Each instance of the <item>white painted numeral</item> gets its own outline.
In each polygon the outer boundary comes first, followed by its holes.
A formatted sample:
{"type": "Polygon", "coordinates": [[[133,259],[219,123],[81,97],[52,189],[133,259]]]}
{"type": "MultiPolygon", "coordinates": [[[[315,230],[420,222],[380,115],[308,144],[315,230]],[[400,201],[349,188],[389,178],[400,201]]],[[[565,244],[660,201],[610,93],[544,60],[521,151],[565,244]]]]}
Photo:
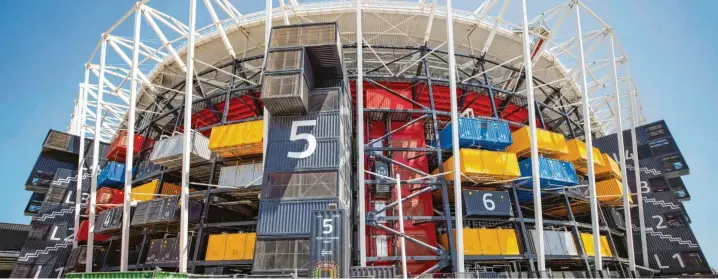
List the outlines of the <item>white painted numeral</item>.
{"type": "Polygon", "coordinates": [[[333,232],[333,228],[332,219],[323,219],[323,228],[326,229],[321,232],[324,234],[330,234],[333,232]]]}
{"type": "Polygon", "coordinates": [[[495,210],[495,205],[494,201],[489,198],[491,198],[493,194],[491,193],[485,193],[482,198],[484,205],[487,210],[491,211],[495,210]]]}
{"type": "Polygon", "coordinates": [[[299,152],[288,152],[286,157],[300,159],[309,157],[314,153],[316,149],[317,143],[315,136],[308,133],[304,133],[298,134],[298,127],[303,126],[316,126],[317,122],[316,120],[304,120],[300,121],[293,121],[292,124],[290,138],[291,141],[306,140],[308,143],[307,149],[303,151],[299,152]]]}
{"type": "Polygon", "coordinates": [[[650,189],[647,182],[645,181],[641,181],[641,187],[642,193],[647,194],[645,193],[650,193],[650,189]]]}
{"type": "Polygon", "coordinates": [[[652,216],[653,219],[657,219],[659,220],[657,225],[656,228],[657,229],[664,229],[668,227],[663,224],[664,222],[664,220],[662,216],[658,215],[656,215],[652,216]]]}
{"type": "Polygon", "coordinates": [[[659,258],[657,254],[654,254],[654,257],[656,261],[657,265],[658,268],[661,269],[665,269],[669,268],[669,266],[665,266],[661,263],[659,258]]]}
{"type": "Polygon", "coordinates": [[[679,265],[682,267],[680,268],[685,268],[685,265],[682,259],[682,258],[679,253],[677,253],[673,255],[672,258],[676,259],[679,263],[679,265]]]}

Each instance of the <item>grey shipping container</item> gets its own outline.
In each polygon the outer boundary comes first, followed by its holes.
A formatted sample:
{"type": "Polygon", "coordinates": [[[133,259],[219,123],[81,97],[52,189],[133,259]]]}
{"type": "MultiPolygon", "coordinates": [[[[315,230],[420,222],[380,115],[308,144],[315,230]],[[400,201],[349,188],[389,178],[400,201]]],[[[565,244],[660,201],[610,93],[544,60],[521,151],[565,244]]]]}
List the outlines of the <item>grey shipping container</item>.
{"type": "Polygon", "coordinates": [[[309,269],[309,258],[310,251],[308,238],[302,239],[280,240],[275,239],[257,240],[255,246],[255,252],[253,268],[253,273],[273,273],[285,271],[286,272],[293,272],[298,271],[303,272],[309,269]]]}
{"type": "Polygon", "coordinates": [[[79,154],[79,149],[80,137],[62,132],[57,131],[53,130],[49,130],[47,135],[44,141],[42,146],[43,150],[54,151],[58,151],[79,154]]]}
{"type": "MultiPolygon", "coordinates": [[[[544,230],[544,242],[545,252],[547,255],[564,256],[573,256],[578,255],[573,236],[570,232],[564,231],[556,231],[544,230]]],[[[535,246],[538,240],[537,230],[530,230],[533,245],[535,246]]]]}
{"type": "Polygon", "coordinates": [[[511,202],[507,191],[494,191],[472,190],[463,190],[462,195],[466,211],[465,216],[512,216],[512,211],[511,202]]]}
{"type": "MultiPolygon", "coordinates": [[[[86,259],[87,246],[81,245],[76,248],[72,249],[66,261],[65,266],[65,270],[75,270],[84,272],[84,268],[87,263],[86,259]]],[[[100,267],[103,259],[107,248],[103,247],[93,246],[93,270],[94,270],[100,267]]]]}
{"type": "Polygon", "coordinates": [[[162,253],[163,239],[155,239],[150,241],[149,246],[147,250],[147,254],[146,258],[145,263],[150,264],[158,263],[163,262],[161,258],[162,257],[162,253]]]}
{"type": "Polygon", "coordinates": [[[290,115],[305,114],[308,109],[308,94],[311,89],[304,76],[300,73],[293,74],[271,75],[264,75],[262,83],[262,94],[260,98],[263,103],[272,116],[290,115]]]}
{"type": "MultiPolygon", "coordinates": [[[[155,143],[154,147],[150,156],[150,161],[156,164],[169,168],[174,168],[181,167],[182,163],[183,134],[177,134],[171,137],[163,139],[155,143]]],[[[200,133],[193,130],[191,137],[190,164],[194,164],[206,162],[211,159],[212,153],[208,147],[209,139],[200,133]]]]}
{"type": "Polygon", "coordinates": [[[329,278],[347,278],[349,275],[349,269],[351,258],[351,245],[347,245],[350,239],[350,234],[349,219],[345,210],[318,210],[312,212],[310,242],[310,272],[314,277],[329,278]]]}
{"type": "MultiPolygon", "coordinates": [[[[96,222],[96,232],[101,233],[108,233],[117,231],[121,230],[122,226],[123,212],[123,207],[114,207],[116,208],[109,209],[99,213],[96,222]]],[[[130,212],[130,216],[134,215],[133,214],[134,208],[131,208],[130,212]]]]}
{"type": "Polygon", "coordinates": [[[305,115],[282,116],[272,117],[270,126],[273,128],[269,131],[269,143],[290,141],[292,133],[299,134],[311,134],[316,140],[329,139],[335,139],[343,136],[342,129],[351,129],[351,127],[344,127],[338,111],[334,112],[320,113],[313,113],[305,115]],[[300,120],[303,123],[312,123],[300,126],[296,126],[296,132],[292,129],[300,120]]]}
{"type": "Polygon", "coordinates": [[[138,180],[143,180],[152,176],[152,175],[156,174],[161,170],[162,166],[160,165],[155,164],[148,160],[147,160],[140,162],[137,167],[135,173],[135,179],[138,180]]]}
{"type": "Polygon", "coordinates": [[[78,160],[76,155],[74,156],[64,153],[53,153],[41,152],[26,182],[26,189],[31,190],[45,190],[51,184],[57,169],[76,169],[78,160]]]}
{"type": "Polygon", "coordinates": [[[340,161],[343,157],[342,155],[347,152],[343,147],[340,139],[327,139],[323,140],[317,140],[315,150],[308,157],[300,158],[288,158],[289,151],[294,153],[307,151],[309,147],[309,143],[305,140],[289,142],[274,142],[270,143],[271,148],[267,153],[267,159],[265,166],[265,172],[270,171],[286,171],[303,170],[340,168],[340,161]]]}
{"type": "Polygon", "coordinates": [[[304,49],[300,47],[288,49],[284,48],[280,50],[270,50],[267,56],[268,57],[265,64],[265,76],[300,73],[307,83],[309,90],[313,89],[315,85],[315,78],[313,69],[311,64],[304,49]]]}
{"type": "MultiPolygon", "coordinates": [[[[179,197],[177,196],[172,196],[138,203],[132,218],[131,225],[137,225],[159,223],[169,223],[179,221],[180,214],[179,197]]],[[[194,200],[190,200],[188,209],[189,217],[189,222],[194,223],[198,222],[201,216],[202,204],[194,200]]]]}
{"type": "Polygon", "coordinates": [[[625,229],[625,226],[624,215],[623,211],[619,211],[612,207],[608,208],[606,208],[602,209],[604,217],[605,217],[607,224],[610,228],[616,228],[625,229]]]}
{"type": "Polygon", "coordinates": [[[358,266],[350,267],[350,273],[349,277],[354,278],[397,278],[396,273],[397,274],[395,266],[370,266],[362,267],[358,266]]]}
{"type": "Polygon", "coordinates": [[[16,224],[4,223],[0,223],[0,243],[0,251],[20,251],[23,245],[26,240],[31,229],[31,225],[16,224]]]}
{"type": "Polygon", "coordinates": [[[219,184],[225,186],[234,186],[238,187],[249,186],[258,186],[262,185],[263,169],[263,162],[257,163],[229,166],[221,167],[220,173],[219,184]]]}
{"type": "Polygon", "coordinates": [[[262,237],[277,237],[306,236],[310,235],[310,222],[312,218],[312,212],[316,210],[337,209],[342,209],[337,199],[330,200],[287,201],[271,200],[261,200],[260,203],[257,235],[258,239],[262,237]]]}
{"type": "MultiPolygon", "coordinates": [[[[309,97],[309,113],[328,112],[340,111],[340,105],[346,105],[345,102],[340,102],[345,94],[340,92],[344,91],[340,88],[316,88],[310,92],[309,97]]],[[[351,109],[351,105],[347,108],[351,109]]]]}
{"type": "Polygon", "coordinates": [[[262,188],[262,199],[299,200],[329,198],[335,198],[340,196],[340,192],[344,191],[343,183],[340,183],[341,179],[339,171],[314,171],[312,172],[270,172],[267,174],[266,183],[262,188]]]}
{"type": "Polygon", "coordinates": [[[694,249],[692,250],[662,251],[656,252],[649,252],[649,262],[650,268],[656,269],[661,271],[661,274],[704,273],[710,272],[710,269],[701,251],[694,249]]]}

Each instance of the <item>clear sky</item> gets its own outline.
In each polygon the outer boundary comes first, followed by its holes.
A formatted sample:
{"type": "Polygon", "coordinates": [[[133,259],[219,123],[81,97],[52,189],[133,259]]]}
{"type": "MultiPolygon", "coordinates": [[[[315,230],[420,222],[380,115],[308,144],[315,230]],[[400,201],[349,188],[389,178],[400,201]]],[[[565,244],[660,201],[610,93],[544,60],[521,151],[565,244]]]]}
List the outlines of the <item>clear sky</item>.
{"type": "MultiPolygon", "coordinates": [[[[718,204],[714,198],[718,191],[712,171],[718,154],[715,149],[718,145],[718,93],[714,84],[718,77],[715,68],[718,63],[718,15],[718,1],[708,0],[616,0],[612,1],[586,0],[586,4],[615,29],[619,40],[630,58],[631,70],[636,79],[645,113],[649,122],[662,119],[666,120],[690,167],[691,175],[682,177],[693,199],[685,204],[693,221],[692,227],[711,265],[718,266],[718,240],[716,240],[718,204]]],[[[49,128],[65,131],[84,70],[83,66],[99,39],[100,35],[129,9],[134,1],[105,1],[83,0],[62,1],[38,0],[34,1],[0,0],[0,119],[4,119],[0,136],[0,175],[4,190],[0,198],[0,222],[29,223],[29,218],[22,215],[30,193],[24,190],[24,183],[39,153],[41,143],[49,128]]],[[[185,6],[187,1],[175,0],[157,0],[150,3],[154,7],[169,14],[180,5],[185,6]]],[[[244,14],[263,8],[263,1],[232,0],[244,14]]],[[[456,7],[472,11],[480,1],[470,0],[454,0],[456,7]]],[[[198,25],[206,24],[207,18],[198,18],[198,25]]]]}

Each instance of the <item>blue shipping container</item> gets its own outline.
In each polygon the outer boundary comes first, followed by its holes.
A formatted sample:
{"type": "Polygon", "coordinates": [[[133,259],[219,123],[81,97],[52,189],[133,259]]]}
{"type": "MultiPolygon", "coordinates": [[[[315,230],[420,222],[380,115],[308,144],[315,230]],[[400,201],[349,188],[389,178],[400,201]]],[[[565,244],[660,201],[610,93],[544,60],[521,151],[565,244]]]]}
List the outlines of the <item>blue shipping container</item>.
{"type": "Polygon", "coordinates": [[[100,172],[98,176],[98,180],[97,184],[101,186],[113,187],[117,187],[124,186],[125,178],[125,164],[120,163],[111,161],[107,164],[100,172]]]}
{"type": "MultiPolygon", "coordinates": [[[[504,150],[512,143],[511,131],[507,122],[499,120],[468,118],[459,118],[459,146],[462,148],[471,148],[471,147],[497,151],[504,150]]],[[[449,124],[439,133],[439,137],[442,149],[448,149],[452,147],[451,124],[449,124]]]]}
{"type": "MultiPolygon", "coordinates": [[[[539,172],[541,188],[556,188],[564,186],[572,186],[578,184],[578,178],[572,163],[541,157],[539,159],[539,172]]],[[[517,184],[522,185],[531,185],[532,168],[531,167],[531,159],[529,157],[518,163],[521,172],[521,176],[525,178],[519,181],[517,184]]]]}

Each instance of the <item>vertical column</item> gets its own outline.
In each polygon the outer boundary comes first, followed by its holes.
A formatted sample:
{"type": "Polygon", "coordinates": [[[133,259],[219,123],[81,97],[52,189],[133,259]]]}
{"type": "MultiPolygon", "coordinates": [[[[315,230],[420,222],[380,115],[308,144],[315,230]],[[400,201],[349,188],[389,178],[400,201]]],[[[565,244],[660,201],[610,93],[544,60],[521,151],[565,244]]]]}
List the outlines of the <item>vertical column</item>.
{"type": "Polygon", "coordinates": [[[628,175],[626,171],[626,160],[623,133],[623,127],[621,109],[619,84],[617,72],[617,67],[615,57],[615,50],[614,35],[612,31],[610,36],[611,46],[611,56],[613,68],[612,67],[615,87],[615,107],[617,112],[615,115],[617,142],[618,140],[619,162],[622,175],[623,197],[624,216],[625,222],[627,247],[629,267],[630,271],[635,272],[636,270],[634,244],[632,230],[632,225],[630,205],[629,199],[631,195],[631,191],[627,181],[628,175]]]}
{"type": "Polygon", "coordinates": [[[456,237],[455,246],[456,259],[455,266],[455,272],[464,272],[464,263],[463,232],[462,227],[463,221],[463,213],[461,191],[461,183],[460,164],[458,128],[458,115],[456,75],[456,64],[453,34],[453,21],[452,0],[446,0],[446,13],[447,37],[449,69],[450,100],[451,110],[452,139],[453,165],[454,173],[453,173],[455,204],[455,213],[454,217],[456,237]]]}
{"type": "Polygon", "coordinates": [[[358,178],[358,202],[359,234],[360,266],[366,266],[366,222],[365,218],[366,208],[365,204],[366,200],[365,192],[366,188],[365,182],[364,135],[364,111],[363,76],[363,41],[361,0],[357,0],[356,15],[356,41],[357,45],[356,50],[356,62],[357,66],[356,87],[357,109],[356,108],[357,122],[356,143],[358,156],[356,173],[358,178]]]}
{"type": "MultiPolygon", "coordinates": [[[[532,173],[532,182],[534,202],[534,216],[537,235],[543,236],[543,225],[542,206],[539,170],[539,159],[537,139],[536,112],[532,71],[531,51],[530,46],[527,13],[526,0],[522,0],[522,37],[524,65],[526,78],[527,96],[528,110],[530,138],[530,146],[532,173]]],[[[538,236],[538,240],[535,244],[535,248],[537,260],[537,271],[542,274],[546,269],[545,267],[544,238],[538,236]]]]}
{"type": "Polygon", "coordinates": [[[194,59],[196,12],[196,0],[190,0],[189,5],[189,13],[188,36],[186,66],[185,94],[184,113],[182,165],[182,176],[180,202],[181,206],[179,250],[179,272],[183,273],[187,273],[187,263],[189,250],[188,239],[188,213],[190,161],[191,143],[192,130],[191,129],[192,107],[193,87],[194,59]]]}
{"type": "MultiPolygon", "coordinates": [[[[270,42],[270,37],[272,26],[272,0],[266,0],[265,11],[265,45],[264,54],[265,56],[264,61],[266,62],[267,55],[270,42]]],[[[269,127],[270,115],[267,109],[263,107],[263,140],[264,138],[263,147],[264,152],[263,155],[263,163],[266,167],[266,154],[269,131],[269,127]]],[[[262,70],[262,77],[264,74],[264,67],[262,70]]],[[[261,77],[260,80],[264,80],[261,77]]]]}
{"type": "Polygon", "coordinates": [[[75,194],[75,205],[74,228],[75,237],[73,240],[73,248],[77,248],[78,245],[77,236],[80,224],[80,217],[82,202],[82,186],[84,173],[85,155],[84,153],[85,149],[85,130],[84,128],[86,120],[87,96],[89,77],[89,64],[85,66],[84,81],[80,86],[81,89],[79,99],[80,107],[79,111],[80,115],[79,137],[80,136],[79,150],[78,169],[76,178],[77,180],[75,194]]]}
{"type": "Polygon", "coordinates": [[[595,249],[594,258],[594,267],[596,271],[602,271],[602,261],[600,237],[600,224],[598,218],[598,207],[595,184],[595,177],[593,159],[593,149],[591,129],[591,122],[588,91],[587,87],[586,76],[585,54],[584,54],[580,15],[580,7],[575,5],[576,15],[576,26],[577,32],[576,37],[578,38],[579,50],[581,81],[580,85],[582,96],[582,112],[584,123],[584,137],[587,161],[587,167],[588,185],[590,197],[589,197],[591,213],[590,212],[592,226],[593,242],[595,249]]]}
{"type": "MultiPolygon", "coordinates": [[[[100,66],[98,80],[96,104],[96,114],[93,147],[93,153],[91,171],[90,199],[89,212],[89,223],[86,258],[87,262],[92,263],[93,261],[94,238],[95,222],[96,198],[99,155],[99,150],[101,130],[102,114],[101,109],[103,101],[104,82],[106,50],[106,46],[107,40],[104,32],[101,39],[100,66]]],[[[92,264],[88,264],[86,267],[86,272],[92,272],[92,264]]],[[[76,194],[81,196],[81,191],[76,194]]]]}
{"type": "Polygon", "coordinates": [[[127,271],[128,267],[128,262],[129,248],[131,207],[130,200],[132,187],[134,147],[135,123],[135,118],[138,86],[137,82],[138,60],[139,53],[141,14],[141,2],[137,2],[135,9],[135,16],[133,42],[132,62],[130,76],[131,74],[130,83],[131,81],[129,108],[127,112],[128,117],[127,124],[127,147],[125,167],[125,179],[123,203],[122,235],[120,248],[121,252],[120,271],[127,271]]]}
{"type": "MultiPolygon", "coordinates": [[[[637,143],[636,128],[638,125],[639,119],[637,105],[637,101],[635,97],[635,91],[633,85],[633,80],[630,76],[630,70],[629,73],[629,100],[631,107],[631,113],[632,125],[631,129],[632,147],[632,157],[633,161],[635,182],[636,184],[638,209],[641,245],[643,264],[644,267],[649,267],[645,220],[644,210],[643,195],[641,184],[641,179],[637,143]]],[[[628,226],[626,230],[629,230],[628,226]]],[[[630,229],[632,233],[632,228],[630,228],[630,229]]]]}

